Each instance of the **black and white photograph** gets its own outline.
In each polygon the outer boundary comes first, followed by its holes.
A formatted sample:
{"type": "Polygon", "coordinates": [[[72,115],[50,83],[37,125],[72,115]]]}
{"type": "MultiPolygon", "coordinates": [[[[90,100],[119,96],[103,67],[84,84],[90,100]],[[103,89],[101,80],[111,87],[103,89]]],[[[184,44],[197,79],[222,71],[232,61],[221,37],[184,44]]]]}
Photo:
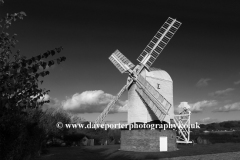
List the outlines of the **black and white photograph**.
{"type": "Polygon", "coordinates": [[[149,159],[160,160],[195,160],[199,159],[210,160],[233,160],[240,159],[240,3],[236,0],[200,0],[69,0],[0,0],[0,133],[0,160],[142,160],[149,159]]]}

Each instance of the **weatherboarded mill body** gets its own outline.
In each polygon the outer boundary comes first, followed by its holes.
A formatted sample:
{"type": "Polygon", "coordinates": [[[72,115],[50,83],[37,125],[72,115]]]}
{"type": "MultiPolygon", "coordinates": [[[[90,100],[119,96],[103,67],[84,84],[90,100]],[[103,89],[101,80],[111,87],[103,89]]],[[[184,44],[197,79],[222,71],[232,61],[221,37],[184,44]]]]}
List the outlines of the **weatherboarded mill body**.
{"type": "MultiPolygon", "coordinates": [[[[130,151],[150,152],[169,151],[173,151],[177,149],[176,140],[176,130],[153,130],[145,128],[146,129],[133,129],[131,130],[127,129],[121,131],[121,145],[120,149],[130,151]]],[[[173,82],[170,76],[166,71],[159,69],[154,68],[150,68],[148,72],[145,68],[141,73],[141,75],[159,94],[158,99],[164,103],[169,102],[171,105],[166,105],[168,113],[165,117],[162,113],[162,121],[170,123],[174,116],[173,99],[173,82]]],[[[128,93],[128,124],[136,123],[137,122],[148,123],[153,121],[160,120],[147,104],[143,102],[142,98],[137,91],[138,87],[136,83],[133,83],[131,87],[129,88],[128,93]]],[[[162,111],[158,111],[160,115],[162,111]]]]}
{"type": "MultiPolygon", "coordinates": [[[[150,72],[149,72],[145,69],[141,72],[141,76],[158,92],[160,93],[158,99],[161,101],[163,101],[167,100],[170,104],[166,110],[168,110],[168,114],[163,118],[163,121],[168,122],[170,123],[170,119],[172,119],[174,115],[174,108],[170,106],[173,106],[173,82],[170,76],[166,71],[159,69],[154,68],[150,68],[150,72]]],[[[136,122],[141,122],[145,123],[156,120],[159,120],[155,113],[144,103],[136,90],[138,85],[134,82],[128,91],[128,124],[136,122]]]]}
{"type": "MultiPolygon", "coordinates": [[[[114,99],[108,105],[96,120],[96,124],[102,123],[107,114],[124,91],[128,90],[128,121],[129,127],[137,123],[141,123],[141,125],[146,125],[157,123],[165,122],[166,124],[175,123],[179,130],[181,135],[183,135],[185,141],[189,140],[184,134],[183,128],[178,125],[182,124],[181,119],[182,118],[176,119],[174,115],[173,98],[173,82],[169,74],[164,70],[153,68],[151,66],[181,25],[181,23],[175,19],[169,17],[137,59],[140,64],[136,66],[131,62],[117,49],[109,58],[111,61],[121,73],[128,73],[129,75],[127,83],[120,91],[114,99]]],[[[163,151],[172,151],[176,150],[176,138],[177,140],[176,130],[167,130],[160,127],[160,129],[150,129],[145,127],[137,128],[130,127],[129,129],[121,131],[121,150],[134,151],[156,152],[163,151]]]]}

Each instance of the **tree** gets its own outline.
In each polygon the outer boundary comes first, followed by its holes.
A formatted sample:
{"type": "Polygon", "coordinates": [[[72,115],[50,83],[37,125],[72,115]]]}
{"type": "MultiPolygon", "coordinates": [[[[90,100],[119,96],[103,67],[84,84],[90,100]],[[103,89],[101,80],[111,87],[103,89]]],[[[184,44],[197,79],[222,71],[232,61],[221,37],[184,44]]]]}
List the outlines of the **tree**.
{"type": "Polygon", "coordinates": [[[69,112],[70,120],[71,118],[71,123],[79,124],[84,122],[87,121],[83,118],[77,115],[71,114],[69,112]]]}
{"type": "MultiPolygon", "coordinates": [[[[39,125],[40,118],[43,113],[38,108],[49,101],[44,100],[43,97],[51,91],[49,90],[39,88],[39,84],[44,82],[39,79],[49,75],[49,71],[45,68],[50,67],[56,63],[59,64],[67,59],[65,57],[61,57],[47,61],[46,59],[59,53],[64,49],[59,47],[30,58],[21,55],[19,50],[15,51],[15,47],[17,43],[16,34],[11,35],[5,31],[10,27],[13,22],[26,16],[26,12],[18,12],[20,13],[8,14],[0,20],[0,26],[1,30],[0,35],[0,130],[1,128],[0,137],[0,159],[22,159],[36,152],[38,146],[33,146],[39,143],[42,132],[42,129],[39,125]]],[[[2,4],[4,0],[0,0],[0,4],[2,4]]]]}
{"type": "Polygon", "coordinates": [[[62,57],[45,62],[45,61],[50,55],[53,56],[57,53],[61,52],[63,48],[61,47],[50,50],[42,54],[27,59],[25,56],[21,56],[18,49],[15,54],[12,51],[18,41],[16,39],[16,33],[11,36],[3,30],[8,29],[12,22],[18,19],[23,19],[24,16],[26,16],[25,12],[21,12],[8,15],[0,20],[0,28],[2,28],[2,31],[0,35],[0,83],[1,113],[5,113],[9,111],[12,113],[15,112],[25,114],[24,109],[29,108],[35,108],[49,101],[44,101],[44,99],[40,102],[37,101],[46,94],[48,94],[50,90],[42,89],[39,88],[39,83],[43,84],[43,80],[39,81],[39,77],[44,77],[50,73],[45,68],[50,67],[55,63],[60,64],[61,62],[66,60],[66,57],[62,57]]]}

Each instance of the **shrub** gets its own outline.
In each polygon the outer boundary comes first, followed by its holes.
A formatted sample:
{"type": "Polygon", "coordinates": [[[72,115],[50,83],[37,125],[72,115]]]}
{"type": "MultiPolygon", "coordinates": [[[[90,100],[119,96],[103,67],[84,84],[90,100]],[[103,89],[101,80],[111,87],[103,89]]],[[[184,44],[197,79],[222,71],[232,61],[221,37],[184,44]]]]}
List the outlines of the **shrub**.
{"type": "MultiPolygon", "coordinates": [[[[39,88],[39,84],[43,84],[43,80],[39,80],[40,77],[44,77],[48,75],[50,71],[46,71],[46,66],[50,67],[55,63],[59,64],[67,59],[64,57],[60,57],[56,59],[48,61],[44,60],[62,51],[62,47],[56,48],[39,55],[29,58],[20,55],[20,51],[13,52],[13,49],[18,41],[16,39],[16,34],[11,35],[4,31],[10,26],[14,20],[21,19],[26,16],[25,12],[18,12],[20,13],[8,14],[0,20],[0,26],[1,30],[0,37],[0,126],[1,130],[0,135],[0,159],[28,159],[32,156],[38,153],[41,148],[44,138],[44,127],[41,127],[40,118],[42,115],[42,111],[37,108],[48,102],[44,100],[44,96],[49,93],[49,90],[39,88]]],[[[0,5],[4,1],[0,0],[0,5]]]]}

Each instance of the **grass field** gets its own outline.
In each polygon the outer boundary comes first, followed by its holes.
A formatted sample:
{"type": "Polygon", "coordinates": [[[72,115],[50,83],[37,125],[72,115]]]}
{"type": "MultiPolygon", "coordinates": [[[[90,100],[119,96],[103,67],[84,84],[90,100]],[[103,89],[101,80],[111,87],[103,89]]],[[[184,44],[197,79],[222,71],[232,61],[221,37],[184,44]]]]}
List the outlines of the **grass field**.
{"type": "Polygon", "coordinates": [[[240,150],[240,144],[238,143],[222,143],[222,144],[200,145],[180,145],[178,146],[179,150],[178,151],[157,153],[153,152],[150,153],[138,152],[122,151],[118,150],[120,146],[118,145],[99,146],[79,147],[63,147],[49,148],[49,153],[40,157],[39,157],[35,160],[101,160],[105,159],[114,160],[127,160],[148,159],[152,159],[169,158],[176,157],[189,156],[220,153],[233,152],[239,152],[240,150]]]}

